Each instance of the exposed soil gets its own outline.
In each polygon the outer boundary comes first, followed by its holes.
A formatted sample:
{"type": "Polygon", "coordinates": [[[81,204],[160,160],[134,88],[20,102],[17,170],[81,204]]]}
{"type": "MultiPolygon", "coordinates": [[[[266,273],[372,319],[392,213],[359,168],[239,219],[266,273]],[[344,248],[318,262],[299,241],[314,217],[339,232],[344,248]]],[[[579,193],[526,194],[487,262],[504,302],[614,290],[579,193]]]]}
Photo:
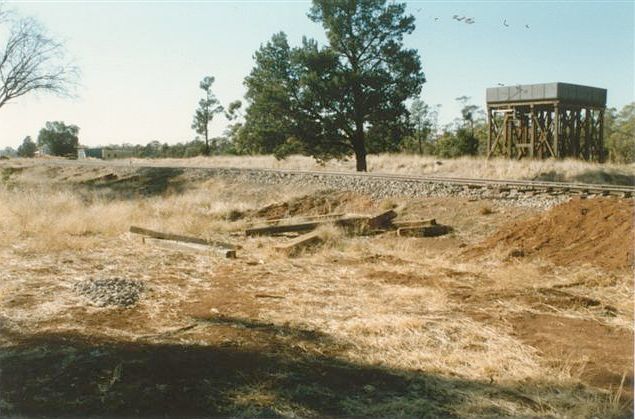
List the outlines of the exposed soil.
{"type": "Polygon", "coordinates": [[[501,229],[495,234],[466,253],[470,255],[482,255],[496,248],[504,247],[512,257],[536,256],[550,260],[557,265],[566,266],[586,263],[612,270],[624,270],[633,268],[634,253],[633,244],[634,231],[633,227],[634,205],[633,200],[608,198],[582,199],[577,198],[552,209],[540,216],[532,217],[526,220],[515,221],[501,229]]]}
{"type": "Polygon", "coordinates": [[[540,350],[547,360],[561,360],[563,355],[567,356],[573,368],[579,370],[583,380],[599,387],[618,389],[625,375],[623,397],[633,398],[633,332],[608,326],[592,320],[571,318],[552,315],[531,313],[522,315],[512,320],[515,332],[520,339],[540,350]]]}
{"type": "Polygon", "coordinates": [[[371,271],[366,276],[369,280],[382,283],[415,287],[425,286],[435,282],[433,278],[427,275],[422,275],[411,273],[394,272],[383,270],[378,271],[371,271]]]}
{"type": "Polygon", "coordinates": [[[323,191],[319,191],[315,193],[292,199],[286,202],[276,203],[267,206],[252,212],[244,215],[270,220],[301,215],[322,215],[337,212],[347,206],[354,206],[357,208],[373,208],[373,201],[365,196],[351,192],[323,191]]]}

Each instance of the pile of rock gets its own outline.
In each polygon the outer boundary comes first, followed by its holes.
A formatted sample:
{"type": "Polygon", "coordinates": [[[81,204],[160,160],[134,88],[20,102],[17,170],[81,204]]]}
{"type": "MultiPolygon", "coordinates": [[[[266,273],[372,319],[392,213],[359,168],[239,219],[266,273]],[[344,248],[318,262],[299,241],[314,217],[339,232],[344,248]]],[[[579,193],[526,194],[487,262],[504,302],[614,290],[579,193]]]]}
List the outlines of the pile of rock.
{"type": "Polygon", "coordinates": [[[113,277],[111,278],[92,278],[81,281],[74,285],[73,290],[79,294],[85,297],[93,304],[100,307],[112,306],[121,307],[129,307],[136,304],[145,288],[144,282],[123,278],[113,277]]]}

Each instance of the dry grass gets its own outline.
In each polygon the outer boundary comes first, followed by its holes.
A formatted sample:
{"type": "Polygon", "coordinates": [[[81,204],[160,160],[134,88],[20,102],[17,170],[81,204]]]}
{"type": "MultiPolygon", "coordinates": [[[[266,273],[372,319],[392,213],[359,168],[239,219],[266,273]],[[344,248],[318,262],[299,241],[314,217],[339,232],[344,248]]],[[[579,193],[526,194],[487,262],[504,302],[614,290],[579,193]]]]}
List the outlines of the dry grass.
{"type": "MultiPolygon", "coordinates": [[[[275,238],[236,239],[244,246],[237,261],[226,261],[145,246],[126,232],[130,224],[205,237],[223,237],[244,227],[249,220],[227,221],[228,212],[241,213],[308,192],[200,179],[183,190],[143,198],[121,199],[80,187],[68,179],[84,179],[85,173],[72,169],[55,175],[69,184],[52,187],[43,174],[32,170],[12,177],[13,187],[0,186],[0,262],[4,269],[0,277],[0,316],[17,329],[30,333],[71,331],[83,336],[99,336],[132,342],[191,323],[193,318],[223,316],[290,330],[311,331],[317,338],[294,340],[293,332],[277,332],[274,343],[260,340],[260,330],[203,323],[180,336],[153,338],[157,342],[204,348],[226,345],[228,339],[260,351],[300,353],[305,361],[328,358],[329,362],[390,371],[407,380],[407,389],[395,394],[372,383],[362,387],[369,400],[344,392],[338,396],[339,412],[359,416],[422,416],[435,406],[457,416],[504,416],[608,417],[629,414],[620,390],[583,385],[585,363],[565,355],[550,359],[518,336],[513,319],[533,314],[549,314],[564,319],[591,321],[618,330],[633,332],[632,280],[627,273],[607,272],[591,267],[557,268],[541,260],[508,260],[504,254],[493,253],[481,260],[461,260],[455,248],[461,235],[437,239],[406,239],[388,236],[348,237],[331,225],[319,230],[327,245],[292,260],[269,252],[275,238]],[[91,275],[116,275],[141,278],[151,285],[152,295],[125,315],[89,307],[75,315],[83,301],[71,292],[72,283],[91,275]],[[540,289],[557,287],[613,305],[619,314],[612,317],[597,308],[577,306],[550,306],[536,299],[540,289]],[[421,396],[427,387],[452,399],[449,403],[421,396]]],[[[304,397],[332,397],[330,389],[306,382],[280,390],[272,376],[237,386],[228,393],[233,415],[323,415],[325,411],[297,402],[304,397]]],[[[475,205],[427,200],[425,211],[438,211],[474,236],[487,234],[499,220],[475,205]]],[[[369,203],[361,198],[347,203],[346,211],[367,211],[369,203]]],[[[415,217],[416,200],[406,205],[415,217]]],[[[386,209],[395,203],[386,201],[375,205],[386,209]]]]}
{"type": "MultiPolygon", "coordinates": [[[[493,409],[508,415],[547,415],[585,417],[594,415],[611,416],[624,410],[624,406],[606,402],[618,393],[609,393],[601,400],[577,386],[583,366],[564,357],[560,362],[544,362],[535,349],[513,337],[511,325],[497,319],[510,319],[521,313],[536,312],[537,308],[523,299],[523,295],[531,294],[531,287],[548,286],[565,278],[574,282],[578,277],[596,273],[586,268],[565,274],[545,275],[539,265],[500,266],[490,278],[491,268],[473,264],[459,264],[440,255],[422,255],[411,240],[411,245],[389,241],[373,241],[348,247],[339,253],[326,253],[311,261],[310,271],[326,274],[300,276],[294,281],[293,293],[274,311],[262,313],[269,320],[279,322],[300,322],[304,327],[324,331],[349,345],[344,356],[359,363],[493,383],[517,389],[524,397],[539,401],[542,410],[511,402],[503,402],[498,394],[474,392],[461,404],[456,406],[456,413],[462,416],[480,415],[493,409]],[[401,262],[372,266],[387,280],[378,282],[378,277],[364,267],[353,269],[345,267],[335,271],[327,266],[333,259],[348,258],[362,260],[374,254],[401,262]],[[453,295],[458,287],[468,293],[484,287],[483,297],[493,300],[476,303],[461,303],[453,295]],[[405,277],[413,282],[396,285],[390,278],[400,279],[405,277]],[[484,323],[473,317],[485,313],[490,320],[484,323]],[[554,393],[545,390],[543,386],[561,389],[554,393]],[[495,297],[503,289],[508,295],[495,297]]],[[[633,288],[628,278],[622,277],[616,285],[594,289],[594,294],[605,301],[620,301],[620,311],[627,317],[607,318],[601,313],[575,308],[557,311],[559,315],[571,318],[591,318],[628,330],[632,330],[632,301],[623,291],[633,288]]],[[[590,290],[584,287],[578,293],[585,295],[590,290]]]]}
{"type": "MultiPolygon", "coordinates": [[[[232,213],[240,213],[247,210],[260,207],[268,203],[284,201],[311,190],[298,191],[261,186],[257,191],[245,191],[223,181],[211,180],[198,183],[181,194],[167,192],[158,196],[136,199],[113,199],[112,195],[100,190],[87,190],[82,183],[58,184],[52,186],[36,169],[35,173],[28,171],[12,179],[27,188],[9,188],[0,184],[0,233],[8,240],[25,240],[33,250],[43,250],[52,251],[70,249],[86,249],[94,245],[99,237],[115,237],[127,232],[130,225],[139,225],[148,228],[212,238],[244,227],[244,222],[226,222],[232,213]]],[[[95,178],[102,173],[94,173],[95,178]]]]}

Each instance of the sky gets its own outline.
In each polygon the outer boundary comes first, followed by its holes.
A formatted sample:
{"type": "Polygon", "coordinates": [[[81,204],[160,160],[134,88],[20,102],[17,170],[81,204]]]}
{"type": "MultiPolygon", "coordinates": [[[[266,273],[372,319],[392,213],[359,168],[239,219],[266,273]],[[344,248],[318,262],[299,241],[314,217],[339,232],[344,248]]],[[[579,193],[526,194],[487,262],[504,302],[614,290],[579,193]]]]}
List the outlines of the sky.
{"type": "MultiPolygon", "coordinates": [[[[292,46],[299,45],[303,35],[325,42],[324,29],[306,17],[310,1],[199,1],[193,2],[105,1],[79,2],[6,1],[7,6],[18,14],[37,18],[53,36],[64,41],[68,52],[81,71],[80,83],[74,98],[61,98],[44,94],[24,96],[0,109],[0,148],[18,146],[28,134],[35,139],[46,121],[62,121],[80,126],[80,143],[88,146],[128,143],[146,143],[155,140],[172,144],[192,140],[196,134],[191,128],[192,116],[201,96],[198,84],[203,77],[211,75],[217,79],[212,89],[224,106],[244,96],[243,80],[253,66],[253,53],[276,32],[285,31],[292,46]]],[[[608,106],[619,108],[634,100],[635,56],[635,1],[470,1],[407,1],[408,11],[416,17],[416,30],[405,38],[406,47],[418,49],[427,79],[420,96],[427,104],[440,105],[440,123],[447,123],[459,116],[460,107],[456,97],[469,96],[472,103],[484,107],[486,88],[502,83],[508,85],[550,82],[566,82],[608,88],[608,106]],[[451,19],[455,14],[474,18],[475,23],[470,25],[451,19]]],[[[212,134],[221,135],[228,121],[219,114],[212,124],[212,134]]]]}

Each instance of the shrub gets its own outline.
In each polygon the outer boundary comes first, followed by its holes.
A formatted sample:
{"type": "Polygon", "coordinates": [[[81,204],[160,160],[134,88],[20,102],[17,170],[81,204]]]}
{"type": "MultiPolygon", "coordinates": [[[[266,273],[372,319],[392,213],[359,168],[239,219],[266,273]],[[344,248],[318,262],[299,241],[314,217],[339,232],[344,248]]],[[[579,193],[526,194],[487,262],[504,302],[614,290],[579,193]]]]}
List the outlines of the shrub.
{"type": "Polygon", "coordinates": [[[457,157],[465,155],[475,155],[478,153],[479,143],[478,139],[466,128],[461,128],[454,132],[445,132],[439,140],[438,140],[436,148],[436,155],[446,158],[457,157]]]}

